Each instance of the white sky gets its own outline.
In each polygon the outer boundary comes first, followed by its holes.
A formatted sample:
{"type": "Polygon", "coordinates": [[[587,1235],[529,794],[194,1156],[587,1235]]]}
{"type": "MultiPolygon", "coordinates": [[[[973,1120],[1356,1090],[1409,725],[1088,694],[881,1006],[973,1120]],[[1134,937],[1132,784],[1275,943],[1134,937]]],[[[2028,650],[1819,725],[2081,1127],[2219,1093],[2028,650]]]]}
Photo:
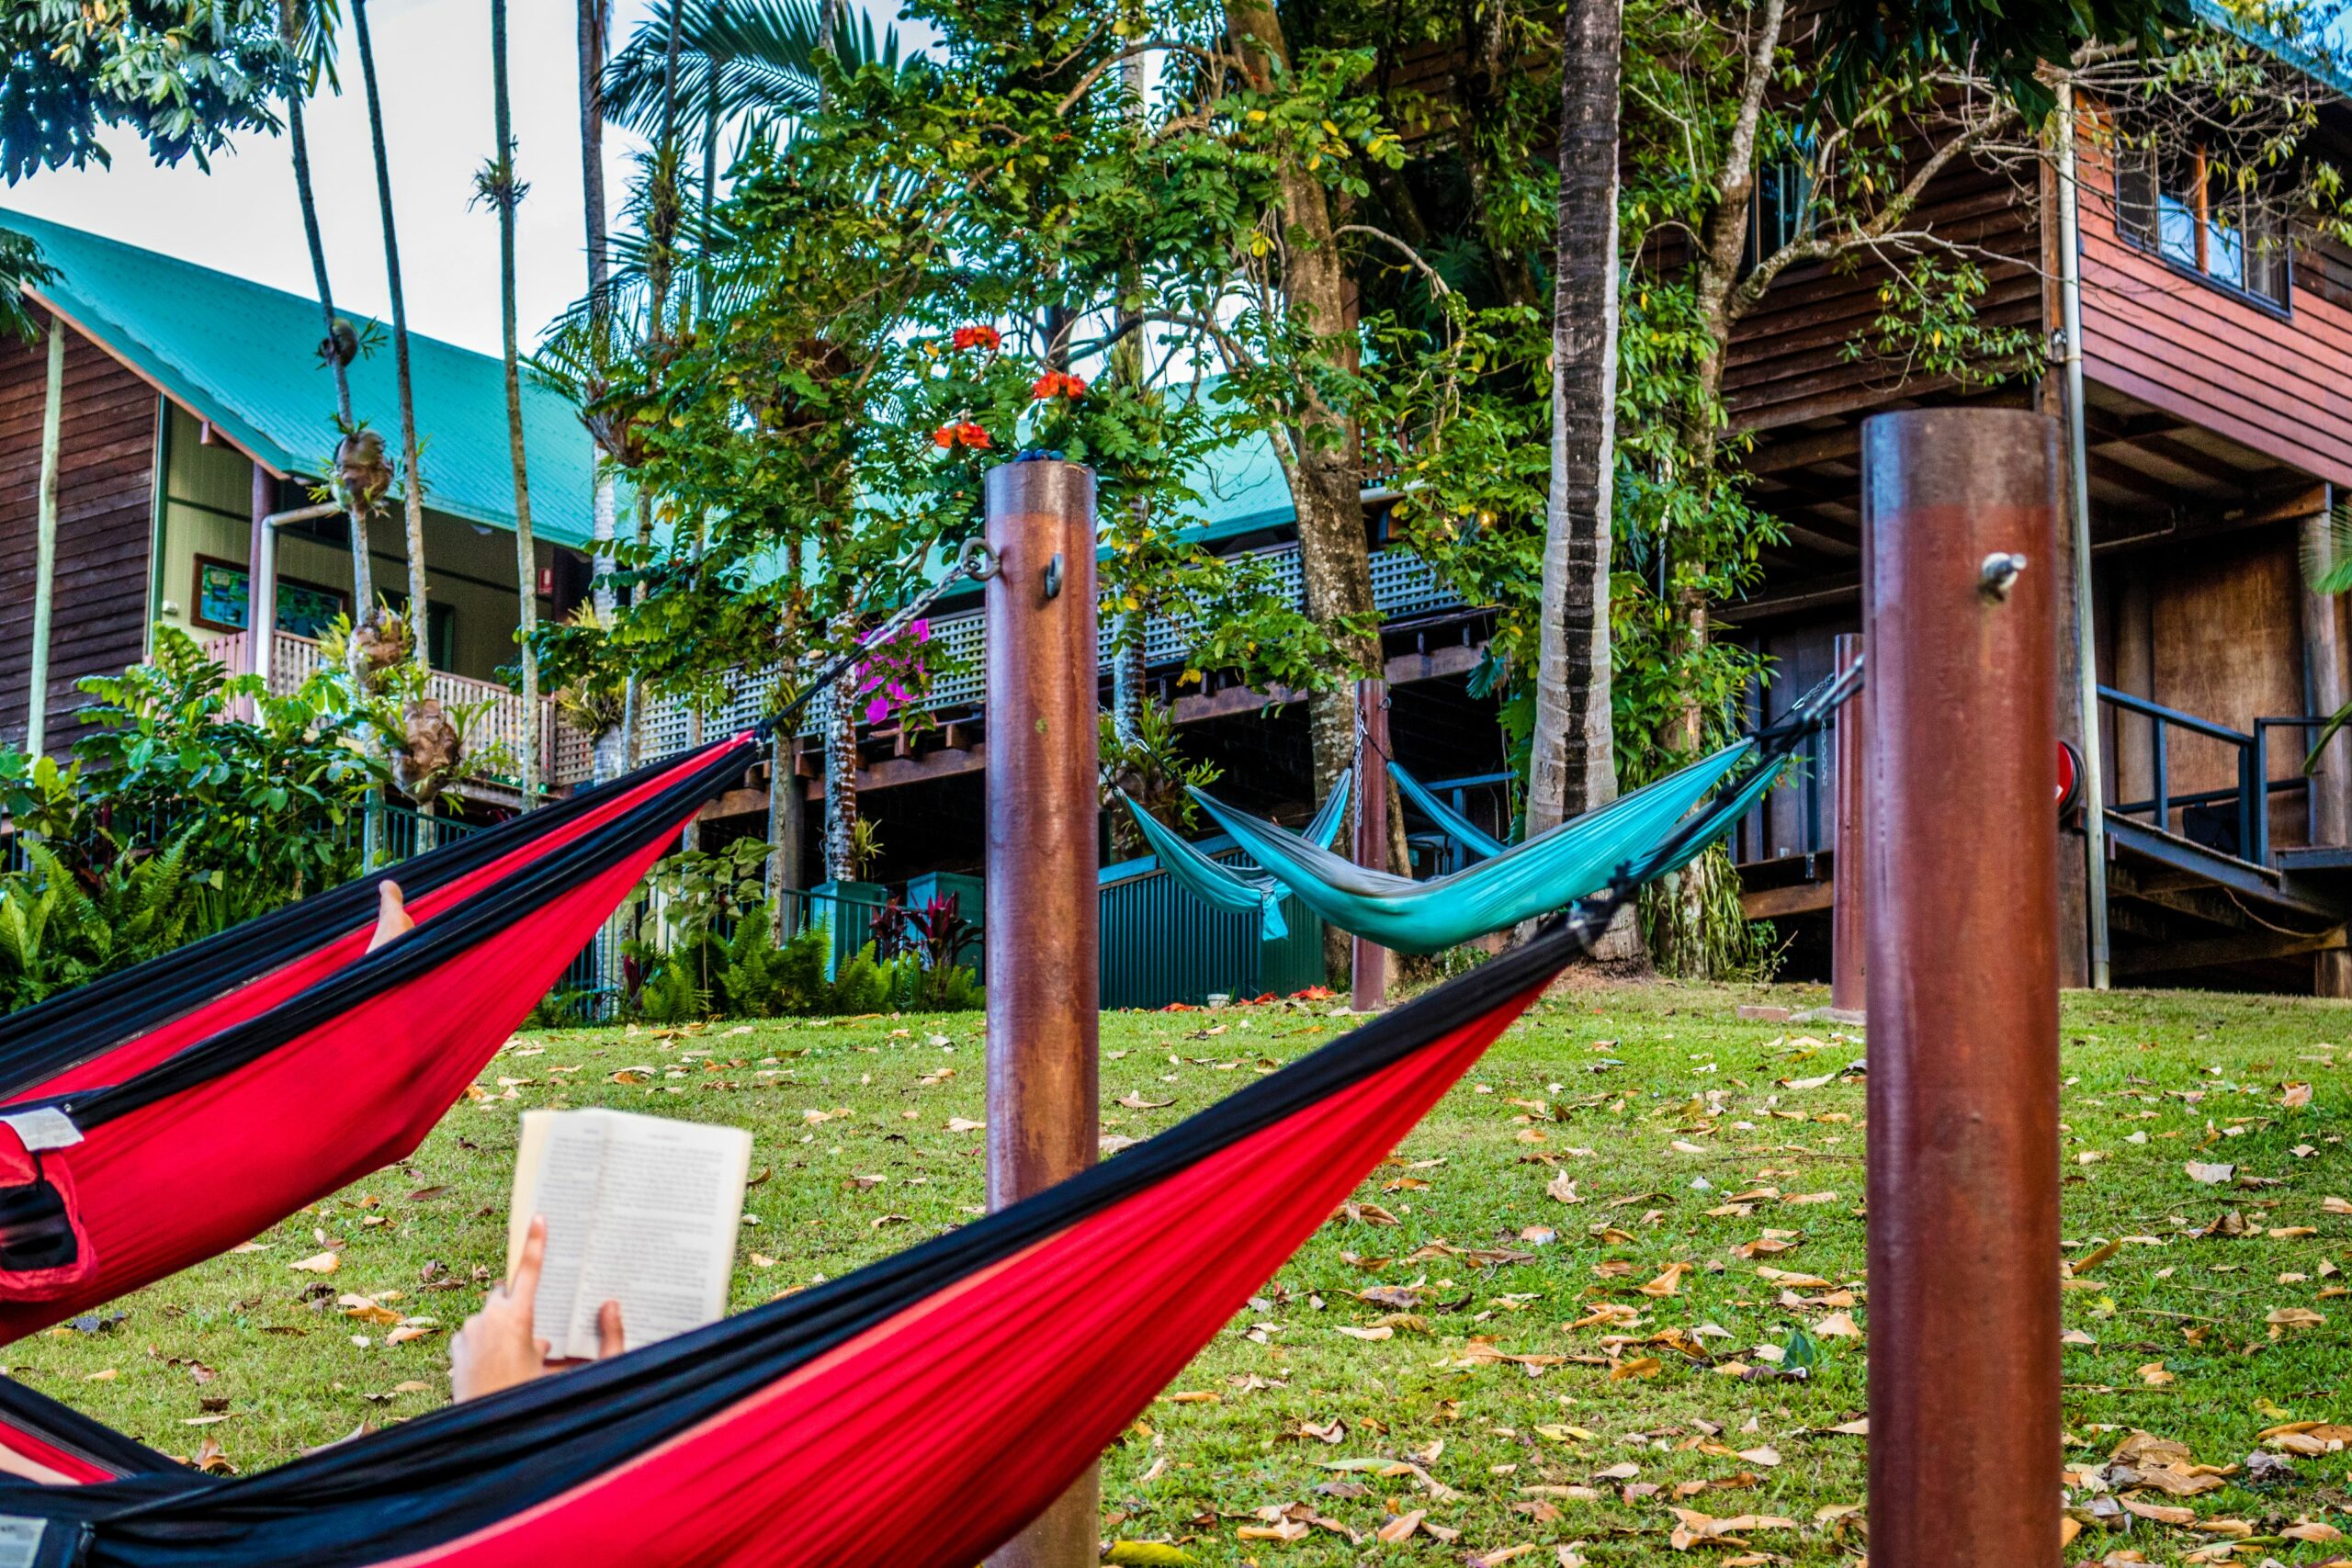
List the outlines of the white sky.
{"type": "MultiPolygon", "coordinates": [[[[368,8],[385,110],[398,233],[411,330],[495,354],[500,346],[497,220],[489,208],[470,208],[475,173],[491,152],[493,135],[487,6],[479,0],[371,0],[368,8]]],[[[192,162],[157,170],[135,136],[109,136],[112,168],[45,172],[0,193],[0,204],[309,296],[313,283],[284,137],[249,136],[205,174],[192,162]]],[[[509,43],[518,173],[531,186],[518,214],[518,314],[526,348],[548,321],[585,289],[573,5],[559,0],[518,0],[510,6],[509,43]]],[[[340,71],[344,93],[313,98],[306,119],[333,290],[339,307],[385,317],[389,310],[366,111],[354,38],[346,18],[340,71]]],[[[607,129],[608,209],[617,215],[625,190],[629,137],[607,129]]],[[[613,43],[618,49],[648,9],[644,0],[616,0],[613,43]]]]}

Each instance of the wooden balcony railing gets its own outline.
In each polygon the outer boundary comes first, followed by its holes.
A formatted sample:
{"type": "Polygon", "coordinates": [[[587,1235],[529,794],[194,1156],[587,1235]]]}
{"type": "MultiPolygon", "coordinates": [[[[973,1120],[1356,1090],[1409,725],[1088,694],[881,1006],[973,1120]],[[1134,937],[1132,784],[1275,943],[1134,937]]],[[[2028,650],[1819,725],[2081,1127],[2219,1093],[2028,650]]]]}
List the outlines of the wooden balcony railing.
{"type": "MultiPolygon", "coordinates": [[[[589,780],[593,772],[593,743],[560,717],[552,700],[541,699],[537,715],[528,714],[521,697],[501,685],[435,671],[428,679],[427,693],[447,706],[488,705],[467,728],[468,749],[476,755],[499,750],[519,761],[526,745],[537,748],[543,787],[560,787],[589,780]]],[[[266,689],[274,694],[290,694],[324,664],[317,640],[279,630],[273,638],[266,674],[266,689]]],[[[246,632],[234,632],[209,640],[205,646],[216,661],[235,673],[250,668],[246,632]]],[[[513,786],[519,782],[501,770],[483,777],[513,786]]]]}

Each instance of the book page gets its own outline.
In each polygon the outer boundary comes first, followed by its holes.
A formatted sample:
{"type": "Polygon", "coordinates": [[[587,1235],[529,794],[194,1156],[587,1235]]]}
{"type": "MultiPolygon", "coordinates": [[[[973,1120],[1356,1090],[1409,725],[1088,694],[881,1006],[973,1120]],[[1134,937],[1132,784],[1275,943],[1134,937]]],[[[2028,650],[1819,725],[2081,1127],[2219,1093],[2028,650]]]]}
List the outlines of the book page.
{"type": "Polygon", "coordinates": [[[597,1314],[604,1300],[621,1302],[627,1347],[633,1348],[714,1322],[726,1312],[752,1139],[745,1130],[603,1111],[605,1125],[595,1219],[577,1276],[567,1335],[554,1341],[560,1353],[591,1357],[597,1351],[597,1314]]]}
{"type": "MultiPolygon", "coordinates": [[[[566,1356],[579,1279],[595,1226],[605,1146],[611,1130],[610,1112],[533,1111],[523,1114],[510,1221],[507,1273],[511,1280],[533,1214],[546,1217],[548,1235],[540,1282],[534,1304],[534,1336],[548,1342],[553,1355],[566,1356]]],[[[590,1355],[594,1353],[592,1310],[590,1355]]]]}

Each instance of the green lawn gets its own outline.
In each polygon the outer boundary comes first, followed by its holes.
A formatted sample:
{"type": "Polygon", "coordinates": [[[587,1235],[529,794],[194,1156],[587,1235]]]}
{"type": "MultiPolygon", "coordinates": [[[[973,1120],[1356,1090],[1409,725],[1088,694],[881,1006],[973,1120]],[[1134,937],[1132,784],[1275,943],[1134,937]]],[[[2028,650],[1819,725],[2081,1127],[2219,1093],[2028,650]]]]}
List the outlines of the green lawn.
{"type": "MultiPolygon", "coordinates": [[[[1108,1455],[1103,1493],[1114,1540],[1178,1541],[1200,1562],[1316,1565],[1363,1562],[1388,1534],[1383,1562],[1540,1562],[1849,1561],[1863,1549],[1849,1514],[1863,1492],[1863,1370],[1862,1084],[1839,1073],[1861,1047],[1829,1026],[1737,1021],[1739,1002],[1819,1003],[1820,991],[1659,988],[1565,990],[1520,1024],[1329,1224],[1108,1455]],[[1809,1379],[1767,1375],[1800,1325],[1817,1361],[1809,1379]]],[[[446,1340],[500,1263],[517,1111],[530,1106],[601,1104],[747,1124],[758,1137],[736,1306],[835,1275],[967,1218],[982,1191],[980,1018],[969,1014],[518,1038],[417,1154],[228,1255],[86,1319],[2,1351],[12,1373],[166,1450],[251,1469],[446,1399],[446,1340]],[[333,1250],[332,1274],[296,1267],[333,1250]]],[[[2068,1559],[2329,1562],[2328,1522],[2352,1529],[2345,1454],[2298,1424],[2348,1421],[2352,1169],[2343,1145],[2352,1010],[2324,1004],[2172,993],[2069,1000],[2065,1014],[2066,1235],[2071,1257],[2100,1256],[2065,1292],[2068,1479],[2086,1532],[2068,1559]],[[2186,1447],[2110,1463],[2135,1429],[2186,1447]],[[2192,1179],[2189,1164],[2234,1168],[2223,1185],[2192,1179]]],[[[1322,1003],[1105,1017],[1105,1134],[1143,1138],[1348,1027],[1322,1003]]]]}

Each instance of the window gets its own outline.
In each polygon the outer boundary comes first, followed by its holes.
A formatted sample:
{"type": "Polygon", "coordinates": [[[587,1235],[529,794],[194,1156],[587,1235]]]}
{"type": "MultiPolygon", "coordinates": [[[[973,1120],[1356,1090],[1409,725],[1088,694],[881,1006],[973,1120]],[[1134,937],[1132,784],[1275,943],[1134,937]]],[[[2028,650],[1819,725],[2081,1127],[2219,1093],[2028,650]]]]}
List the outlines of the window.
{"type": "Polygon", "coordinates": [[[2213,170],[2204,147],[2173,152],[2141,146],[2117,149],[2117,218],[2119,233],[2128,242],[2216,283],[2282,307],[2288,303],[2290,283],[2289,250],[2282,220],[2254,193],[2243,190],[2213,170]]]}
{"type": "Polygon", "coordinates": [[[1765,159],[1759,164],[1751,198],[1751,211],[1747,242],[1740,270],[1743,276],[1789,243],[1804,236],[1811,228],[1812,179],[1809,167],[1801,155],[1792,152],[1765,159]]]}

